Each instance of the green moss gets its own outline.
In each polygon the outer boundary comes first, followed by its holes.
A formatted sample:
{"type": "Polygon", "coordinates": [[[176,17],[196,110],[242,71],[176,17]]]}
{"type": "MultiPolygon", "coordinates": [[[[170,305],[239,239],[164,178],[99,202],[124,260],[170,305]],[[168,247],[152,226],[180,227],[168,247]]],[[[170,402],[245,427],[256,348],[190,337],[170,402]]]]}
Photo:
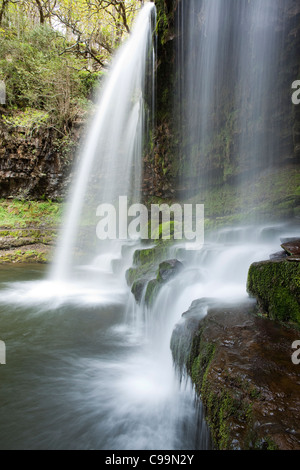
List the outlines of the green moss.
{"type": "Polygon", "coordinates": [[[159,254],[155,251],[153,253],[151,249],[147,250],[138,250],[134,253],[133,262],[134,266],[130,268],[126,271],[126,280],[129,286],[131,286],[139,280],[144,279],[150,279],[156,275],[156,271],[159,260],[155,261],[155,256],[159,254]]]}
{"type": "Polygon", "coordinates": [[[9,238],[16,239],[29,238],[36,242],[40,242],[46,244],[53,242],[57,235],[57,231],[52,229],[48,230],[47,229],[43,230],[39,229],[29,229],[7,230],[8,229],[0,230],[0,238],[9,238]]]}
{"type": "Polygon", "coordinates": [[[255,428],[255,422],[253,414],[253,405],[256,400],[260,400],[260,391],[251,382],[240,375],[234,375],[230,369],[226,369],[216,372],[214,369],[214,360],[218,351],[216,344],[207,341],[202,337],[205,330],[205,325],[202,325],[193,337],[192,344],[186,364],[187,370],[195,387],[196,392],[201,398],[205,411],[206,421],[209,427],[215,448],[221,450],[244,449],[264,449],[269,450],[277,448],[276,444],[267,435],[263,438],[258,438],[258,434],[255,428]],[[233,436],[236,436],[236,429],[239,428],[239,442],[234,442],[233,436]],[[216,382],[216,374],[221,376],[219,387],[216,382]]]}
{"type": "Polygon", "coordinates": [[[219,183],[209,185],[210,187],[199,188],[199,192],[186,202],[194,204],[201,202],[205,207],[205,230],[212,230],[237,223],[249,223],[249,221],[276,221],[294,217],[300,214],[300,200],[299,196],[300,178],[299,169],[293,165],[287,165],[286,167],[263,171],[259,175],[243,184],[234,179],[219,183]]]}
{"type": "Polygon", "coordinates": [[[213,359],[215,352],[215,345],[211,343],[202,342],[200,341],[202,330],[200,330],[197,335],[194,336],[191,349],[190,356],[188,361],[187,368],[191,376],[193,382],[199,394],[203,393],[202,392],[203,384],[205,383],[207,372],[208,374],[209,367],[213,359]]]}
{"type": "Polygon", "coordinates": [[[156,7],[157,11],[157,18],[156,31],[160,42],[163,46],[166,43],[167,39],[170,34],[169,28],[170,16],[168,13],[164,0],[155,0],[156,7]]]}
{"type": "Polygon", "coordinates": [[[3,255],[1,252],[0,260],[0,264],[15,263],[48,263],[51,257],[49,252],[45,250],[46,251],[40,250],[31,249],[27,250],[16,250],[4,253],[3,255]]]}
{"type": "Polygon", "coordinates": [[[37,201],[13,200],[8,200],[2,199],[0,202],[0,226],[7,229],[12,228],[23,228],[33,226],[47,228],[59,225],[61,221],[62,211],[62,204],[51,201],[37,201]]]}
{"type": "Polygon", "coordinates": [[[5,124],[10,127],[17,128],[25,128],[28,132],[35,128],[35,129],[41,126],[46,123],[49,119],[49,115],[47,112],[37,109],[27,108],[23,111],[18,111],[7,116],[2,115],[2,119],[5,124]]]}
{"type": "Polygon", "coordinates": [[[145,295],[145,301],[146,305],[150,306],[153,305],[154,300],[159,289],[160,285],[157,279],[153,279],[148,282],[145,295]]]}
{"type": "Polygon", "coordinates": [[[211,384],[209,377],[210,368],[216,351],[216,347],[213,343],[209,343],[199,340],[201,337],[201,331],[194,339],[194,344],[192,345],[189,368],[191,377],[197,392],[200,395],[206,410],[206,418],[209,425],[212,437],[216,446],[221,450],[230,449],[231,445],[231,428],[229,424],[229,420],[241,420],[247,423],[251,421],[252,413],[252,409],[250,404],[233,395],[222,387],[216,389],[211,384]],[[199,354],[193,358],[193,355],[198,348],[199,354]]]}
{"type": "Polygon", "coordinates": [[[166,255],[168,248],[168,244],[162,243],[161,243],[149,248],[148,248],[140,250],[136,250],[133,257],[133,264],[137,266],[145,265],[149,263],[152,263],[157,265],[159,262],[163,260],[166,255]]]}
{"type": "Polygon", "coordinates": [[[253,263],[249,268],[247,284],[247,291],[252,295],[256,297],[262,310],[268,314],[272,319],[284,322],[292,322],[300,325],[300,263],[284,260],[282,261],[266,261],[258,263],[253,263]]]}
{"type": "Polygon", "coordinates": [[[168,221],[170,222],[166,222],[159,224],[158,228],[151,233],[151,238],[155,240],[162,240],[160,239],[170,240],[174,238],[175,226],[179,224],[177,223],[176,223],[172,220],[168,221]]]}

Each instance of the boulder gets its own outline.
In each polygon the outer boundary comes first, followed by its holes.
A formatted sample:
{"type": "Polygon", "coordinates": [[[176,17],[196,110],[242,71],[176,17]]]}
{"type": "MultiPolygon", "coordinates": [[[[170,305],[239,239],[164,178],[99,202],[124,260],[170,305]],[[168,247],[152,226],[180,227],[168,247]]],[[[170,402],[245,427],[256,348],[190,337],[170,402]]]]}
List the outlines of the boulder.
{"type": "Polygon", "coordinates": [[[270,255],[270,260],[283,259],[287,258],[287,256],[288,256],[286,252],[282,250],[282,251],[277,252],[270,255]]]}
{"type": "Polygon", "coordinates": [[[142,298],[145,287],[148,281],[146,280],[148,279],[139,279],[135,281],[134,281],[131,288],[131,292],[132,292],[137,302],[140,303],[140,302],[142,298]]]}
{"type": "Polygon", "coordinates": [[[261,312],[265,314],[274,320],[300,325],[300,267],[299,263],[288,262],[289,257],[283,260],[277,259],[266,261],[256,262],[251,265],[248,272],[247,289],[248,293],[257,299],[261,312]]]}
{"type": "Polygon", "coordinates": [[[281,247],[282,247],[289,256],[298,257],[300,258],[300,239],[296,239],[298,240],[292,240],[285,242],[287,243],[282,243],[281,247]]]}
{"type": "Polygon", "coordinates": [[[145,296],[145,301],[148,306],[152,304],[162,285],[164,284],[181,272],[183,265],[181,262],[176,259],[170,259],[160,263],[156,272],[156,278],[150,280],[147,285],[145,296]]]}
{"type": "Polygon", "coordinates": [[[157,274],[157,280],[161,282],[166,282],[171,278],[173,277],[181,271],[183,267],[182,263],[176,259],[172,259],[170,260],[166,260],[159,264],[159,266],[157,274]]]}

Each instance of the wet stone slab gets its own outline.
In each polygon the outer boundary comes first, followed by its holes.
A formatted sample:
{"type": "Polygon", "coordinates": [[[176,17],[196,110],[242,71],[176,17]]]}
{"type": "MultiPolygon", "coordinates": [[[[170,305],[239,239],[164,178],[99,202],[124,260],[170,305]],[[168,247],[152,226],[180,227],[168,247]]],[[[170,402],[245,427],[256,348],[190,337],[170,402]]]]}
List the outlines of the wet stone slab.
{"type": "Polygon", "coordinates": [[[205,406],[207,418],[216,446],[221,449],[300,449],[300,365],[294,364],[292,360],[293,349],[292,345],[294,341],[300,339],[300,332],[257,315],[255,303],[247,301],[239,305],[207,305],[207,315],[203,318],[203,302],[198,304],[199,313],[197,322],[197,303],[193,305],[190,312],[186,312],[173,334],[173,357],[184,358],[186,367],[205,406]],[[178,355],[176,347],[181,336],[186,334],[192,340],[189,354],[178,355]]]}

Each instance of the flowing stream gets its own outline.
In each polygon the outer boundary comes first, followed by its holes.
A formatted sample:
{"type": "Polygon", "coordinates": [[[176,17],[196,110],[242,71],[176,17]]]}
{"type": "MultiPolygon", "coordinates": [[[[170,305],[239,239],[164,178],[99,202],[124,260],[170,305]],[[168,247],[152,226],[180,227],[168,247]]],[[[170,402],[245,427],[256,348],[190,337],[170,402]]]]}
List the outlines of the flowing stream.
{"type": "MultiPolygon", "coordinates": [[[[176,257],[185,265],[183,272],[163,286],[151,308],[136,303],[125,280],[125,272],[131,265],[134,251],[143,246],[139,240],[128,240],[101,242],[96,238],[97,206],[103,203],[115,203],[120,195],[132,202],[140,202],[142,151],[153,116],[153,102],[148,93],[153,91],[154,63],[153,30],[155,23],[155,7],[151,2],[142,9],[130,38],[117,54],[99,95],[99,102],[79,158],[77,173],[67,206],[65,220],[54,263],[49,272],[40,266],[10,266],[0,268],[0,297],[1,339],[6,343],[6,365],[0,368],[0,449],[177,449],[211,449],[211,443],[201,404],[196,398],[188,377],[177,377],[169,345],[173,329],[195,298],[210,297],[236,302],[247,297],[246,286],[248,268],[252,262],[267,259],[272,252],[278,251],[280,238],[298,235],[294,225],[281,223],[264,226],[235,227],[221,230],[211,235],[200,251],[188,250],[185,244],[170,247],[169,258],[176,257]]],[[[219,11],[220,2],[213,0],[206,4],[214,20],[207,25],[207,38],[217,32],[206,57],[203,51],[198,68],[206,74],[216,66],[219,24],[224,18],[224,12],[219,11]]],[[[203,114],[213,93],[208,76],[204,75],[200,91],[205,95],[203,114]]],[[[210,122],[195,133],[200,140],[210,136],[210,122]]]]}
{"type": "Polygon", "coordinates": [[[246,283],[248,267],[254,261],[268,258],[271,251],[276,251],[281,237],[296,235],[296,228],[280,224],[269,227],[251,227],[226,229],[216,233],[199,252],[189,252],[178,246],[171,251],[170,256],[176,255],[185,265],[184,271],[163,286],[151,310],[142,303],[137,305],[125,282],[107,282],[107,290],[96,275],[94,283],[60,284],[60,290],[54,296],[52,280],[45,280],[45,269],[39,266],[2,267],[0,271],[0,290],[1,338],[6,343],[7,363],[1,369],[0,401],[1,405],[0,449],[64,449],[155,450],[210,449],[211,444],[201,405],[195,398],[190,382],[186,377],[178,377],[173,365],[170,347],[170,339],[174,327],[194,299],[205,297],[212,297],[232,302],[247,298],[246,283]],[[193,253],[193,262],[187,260],[193,253]]]}

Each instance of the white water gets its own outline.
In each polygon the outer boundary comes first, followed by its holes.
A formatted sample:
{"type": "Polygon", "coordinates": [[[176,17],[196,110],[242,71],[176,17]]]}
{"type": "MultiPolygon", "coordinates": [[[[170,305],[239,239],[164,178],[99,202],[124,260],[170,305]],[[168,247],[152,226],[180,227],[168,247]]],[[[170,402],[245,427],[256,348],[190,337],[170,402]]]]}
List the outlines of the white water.
{"type": "MultiPolygon", "coordinates": [[[[195,299],[206,297],[232,302],[247,298],[246,285],[248,268],[252,262],[267,259],[271,253],[279,250],[280,238],[298,235],[296,229],[279,224],[272,227],[250,227],[222,230],[206,241],[204,248],[198,252],[181,250],[177,245],[171,249],[169,256],[181,259],[185,267],[183,272],[162,288],[152,308],[148,309],[143,302],[137,305],[125,282],[124,271],[131,263],[133,251],[139,243],[105,244],[102,250],[89,235],[79,242],[81,216],[94,216],[97,203],[114,201],[118,195],[127,195],[137,201],[140,183],[142,134],[145,108],[143,94],[146,45],[150,43],[152,5],[146,5],[139,18],[133,35],[117,57],[100,98],[99,105],[78,166],[78,177],[70,197],[70,206],[54,266],[48,279],[2,284],[0,302],[4,335],[7,346],[7,374],[3,381],[6,392],[0,390],[0,398],[6,405],[0,426],[0,441],[3,448],[88,449],[208,449],[209,438],[200,407],[195,407],[193,391],[189,380],[179,382],[173,367],[170,344],[173,328],[195,299]],[[91,248],[78,267],[75,257],[75,246],[86,249],[91,248]],[[114,270],[113,260],[119,262],[114,270]]],[[[95,226],[88,217],[88,229],[95,226]]],[[[212,1],[210,7],[213,11],[217,3],[212,1]]]]}
{"type": "MultiPolygon", "coordinates": [[[[156,449],[186,449],[207,448],[209,439],[201,414],[201,407],[195,408],[190,381],[180,384],[173,369],[169,345],[172,323],[181,316],[180,303],[157,335],[157,315],[153,312],[147,312],[148,318],[143,317],[145,312],[136,305],[126,283],[124,273],[131,264],[133,251],[140,243],[127,241],[100,243],[95,239],[96,209],[100,203],[115,203],[120,195],[127,195],[130,202],[139,202],[144,131],[151,119],[152,104],[145,101],[146,82],[153,79],[153,58],[152,31],[155,9],[154,4],[146,4],[139,15],[131,37],[116,56],[99,98],[99,102],[77,165],[77,175],[70,196],[65,220],[54,263],[47,279],[2,284],[0,306],[7,314],[5,327],[8,350],[13,351],[15,376],[21,376],[26,385],[27,395],[19,396],[16,391],[11,393],[7,403],[7,412],[0,428],[3,445],[7,448],[41,448],[156,449]],[[27,345],[27,360],[23,361],[23,369],[18,369],[27,345]],[[21,340],[10,337],[10,329],[21,336],[21,340]],[[38,356],[43,361],[43,373],[39,372],[38,356]],[[40,374],[37,387],[34,378],[40,374]],[[135,314],[139,316],[138,327],[135,314]]],[[[7,390],[14,390],[14,374],[6,377],[7,390]]]]}
{"type": "MultiPolygon", "coordinates": [[[[120,257],[121,248],[118,243],[104,243],[96,239],[96,227],[99,219],[96,215],[97,207],[101,204],[116,204],[119,196],[127,196],[131,203],[139,202],[142,172],[141,164],[145,130],[151,120],[153,84],[147,82],[153,80],[154,52],[152,37],[155,20],[155,8],[153,2],[145,5],[138,16],[132,34],[116,55],[104,84],[100,91],[95,115],[91,121],[86,140],[79,156],[75,179],[69,198],[61,237],[50,276],[54,280],[65,280],[74,276],[74,266],[87,263],[95,265],[97,255],[102,254],[109,261],[120,257]],[[80,253],[80,262],[76,257],[76,253],[80,253]],[[145,95],[150,87],[150,96],[145,95]]],[[[99,257],[98,265],[101,270],[103,258],[99,257]]]]}
{"type": "Polygon", "coordinates": [[[195,403],[191,382],[184,377],[178,377],[174,369],[170,346],[171,335],[176,324],[183,321],[182,316],[194,300],[201,298],[217,298],[223,303],[238,302],[247,298],[246,285],[248,268],[252,262],[267,259],[272,252],[278,251],[281,237],[297,236],[297,228],[283,224],[268,227],[249,227],[217,231],[199,252],[187,251],[182,247],[174,246],[168,255],[178,257],[184,264],[184,270],[161,289],[152,308],[148,309],[143,302],[138,306],[129,290],[115,278],[106,279],[107,284],[102,284],[97,271],[93,282],[54,283],[49,280],[1,283],[0,309],[2,321],[1,337],[7,344],[7,365],[1,369],[1,381],[0,400],[6,404],[2,411],[0,430],[0,448],[57,449],[150,449],[154,450],[207,449],[211,446],[200,403],[195,403]]]}
{"type": "MultiPolygon", "coordinates": [[[[233,184],[231,178],[236,176],[237,200],[241,214],[246,208],[249,212],[249,183],[255,184],[263,170],[273,170],[283,158],[283,138],[280,132],[280,120],[285,104],[285,92],[280,91],[279,78],[282,57],[284,53],[283,25],[279,18],[284,10],[285,1],[272,0],[185,0],[179,3],[178,26],[178,96],[181,107],[182,159],[186,163],[181,183],[189,188],[187,178],[191,179],[191,188],[195,191],[210,189],[211,180],[221,184],[233,184]]],[[[260,188],[263,199],[268,199],[268,192],[264,193],[264,188],[260,188]]]]}

